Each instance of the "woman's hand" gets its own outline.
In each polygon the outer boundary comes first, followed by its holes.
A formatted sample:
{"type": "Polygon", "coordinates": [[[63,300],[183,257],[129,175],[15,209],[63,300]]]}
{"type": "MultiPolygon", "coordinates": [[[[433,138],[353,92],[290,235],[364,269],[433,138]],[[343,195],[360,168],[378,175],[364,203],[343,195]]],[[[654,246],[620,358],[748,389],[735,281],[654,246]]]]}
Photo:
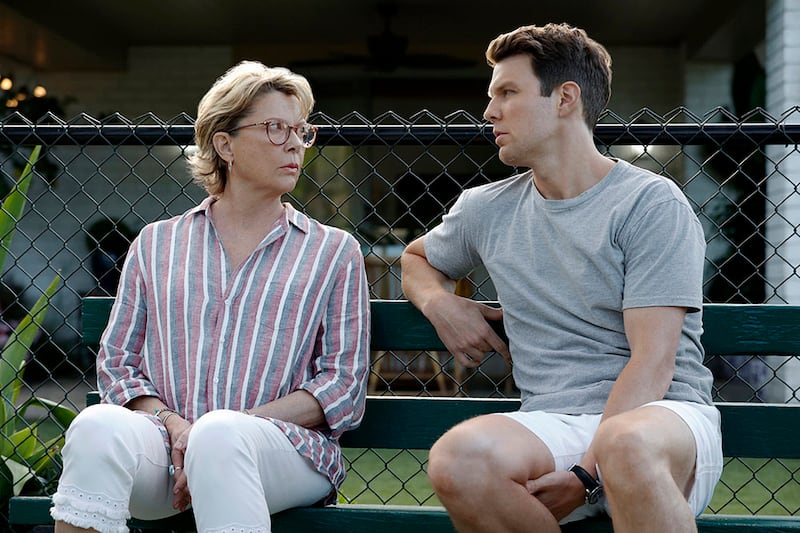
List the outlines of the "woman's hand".
{"type": "Polygon", "coordinates": [[[191,504],[191,497],[184,468],[184,458],[189,436],[192,426],[188,421],[179,416],[172,415],[165,425],[170,438],[171,446],[172,472],[174,484],[173,491],[174,495],[173,504],[173,508],[183,511],[191,504]]]}

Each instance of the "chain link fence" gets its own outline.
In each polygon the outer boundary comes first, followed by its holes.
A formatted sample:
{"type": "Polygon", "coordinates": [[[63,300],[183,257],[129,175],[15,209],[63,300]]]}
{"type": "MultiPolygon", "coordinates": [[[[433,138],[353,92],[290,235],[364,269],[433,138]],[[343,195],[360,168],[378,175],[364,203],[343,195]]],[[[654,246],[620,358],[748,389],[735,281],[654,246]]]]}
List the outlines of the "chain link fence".
{"type": "MultiPolygon", "coordinates": [[[[28,359],[17,404],[30,396],[45,398],[77,411],[84,406],[84,392],[95,387],[93,356],[80,345],[79,301],[86,295],[113,295],[128,243],[146,223],[181,213],[201,201],[205,193],[192,183],[184,160],[193,147],[193,119],[185,114],[165,122],[152,114],[131,120],[117,114],[99,120],[84,114],[66,122],[50,115],[34,123],[15,113],[0,120],[0,187],[4,195],[10,190],[34,145],[44,146],[14,238],[8,249],[0,293],[0,344],[57,274],[62,279],[28,359]]],[[[606,111],[595,131],[598,146],[606,154],[629,161],[675,180],[687,194],[705,229],[708,244],[704,289],[707,302],[800,304],[800,107],[776,117],[759,110],[738,118],[719,108],[697,117],[681,107],[662,117],[645,109],[628,120],[606,111]]],[[[399,255],[409,241],[433,227],[464,188],[508,177],[513,171],[498,161],[491,131],[481,119],[460,112],[443,118],[423,111],[406,118],[390,112],[371,120],[354,113],[337,120],[317,113],[311,120],[320,127],[317,145],[307,151],[303,176],[287,201],[322,222],[346,229],[362,242],[372,298],[401,299],[399,255]]],[[[369,394],[512,397],[518,394],[502,357],[492,356],[479,368],[468,370],[455,364],[450,353],[373,353],[369,394]]],[[[800,514],[800,464],[792,461],[731,459],[709,512],[800,514]]],[[[347,450],[352,471],[341,494],[344,500],[365,503],[437,504],[424,475],[426,453],[419,451],[347,450]]],[[[715,400],[792,403],[800,398],[800,362],[796,356],[777,355],[765,357],[727,356],[707,360],[715,375],[715,400]]],[[[480,269],[458,284],[459,294],[483,300],[496,299],[490,278],[480,269]]],[[[25,422],[39,429],[41,440],[64,432],[49,409],[26,410],[25,422]]],[[[54,467],[25,482],[24,492],[52,492],[58,472],[57,460],[54,467]]]]}

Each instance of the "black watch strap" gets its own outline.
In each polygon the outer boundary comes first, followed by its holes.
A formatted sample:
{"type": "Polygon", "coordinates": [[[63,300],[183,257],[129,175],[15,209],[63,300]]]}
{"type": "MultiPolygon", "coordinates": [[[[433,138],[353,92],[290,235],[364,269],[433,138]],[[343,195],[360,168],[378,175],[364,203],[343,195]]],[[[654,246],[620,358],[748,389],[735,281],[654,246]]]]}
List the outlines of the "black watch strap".
{"type": "Polygon", "coordinates": [[[599,500],[603,493],[603,485],[591,475],[591,474],[578,464],[574,464],[567,469],[576,475],[585,487],[585,499],[587,504],[595,504],[599,500]]]}

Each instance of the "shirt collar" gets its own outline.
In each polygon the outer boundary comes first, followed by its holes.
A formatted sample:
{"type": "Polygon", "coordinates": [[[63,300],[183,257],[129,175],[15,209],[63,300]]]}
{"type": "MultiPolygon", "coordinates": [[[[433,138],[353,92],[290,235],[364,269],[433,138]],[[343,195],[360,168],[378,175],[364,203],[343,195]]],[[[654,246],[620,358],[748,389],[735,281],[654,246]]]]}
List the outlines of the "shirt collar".
{"type": "MultiPolygon", "coordinates": [[[[310,225],[308,217],[294,208],[290,203],[284,201],[283,205],[285,209],[284,214],[284,220],[297,228],[303,232],[308,233],[310,225]]],[[[212,196],[208,196],[201,203],[187,211],[185,215],[188,217],[201,213],[210,219],[209,212],[212,203],[217,200],[212,196]]]]}
{"type": "Polygon", "coordinates": [[[216,199],[212,196],[208,196],[199,204],[186,211],[183,215],[188,218],[202,212],[209,219],[209,210],[211,205],[216,199]]]}
{"type": "Polygon", "coordinates": [[[308,233],[310,225],[308,217],[294,208],[290,203],[284,202],[286,220],[304,233],[308,233]]]}

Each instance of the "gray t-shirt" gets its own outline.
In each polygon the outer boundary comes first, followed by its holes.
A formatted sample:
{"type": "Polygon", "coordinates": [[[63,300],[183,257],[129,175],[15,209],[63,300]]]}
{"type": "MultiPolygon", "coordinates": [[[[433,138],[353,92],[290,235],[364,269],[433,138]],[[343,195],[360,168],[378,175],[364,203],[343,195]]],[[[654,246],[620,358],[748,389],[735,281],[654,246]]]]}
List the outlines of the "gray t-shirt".
{"type": "Polygon", "coordinates": [[[622,310],[629,308],[656,306],[689,307],[683,327],[673,380],[665,398],[711,404],[712,373],[703,365],[702,332],[702,282],[705,242],[701,225],[680,189],[667,179],[619,160],[606,178],[577,197],[564,200],[545,200],[533,184],[531,171],[501,181],[465,190],[441,223],[424,237],[425,252],[431,264],[452,279],[461,279],[482,263],[491,277],[504,310],[505,329],[509,337],[515,382],[521,391],[522,411],[539,410],[569,414],[602,413],[613,384],[631,356],[624,328],[622,310]]]}

